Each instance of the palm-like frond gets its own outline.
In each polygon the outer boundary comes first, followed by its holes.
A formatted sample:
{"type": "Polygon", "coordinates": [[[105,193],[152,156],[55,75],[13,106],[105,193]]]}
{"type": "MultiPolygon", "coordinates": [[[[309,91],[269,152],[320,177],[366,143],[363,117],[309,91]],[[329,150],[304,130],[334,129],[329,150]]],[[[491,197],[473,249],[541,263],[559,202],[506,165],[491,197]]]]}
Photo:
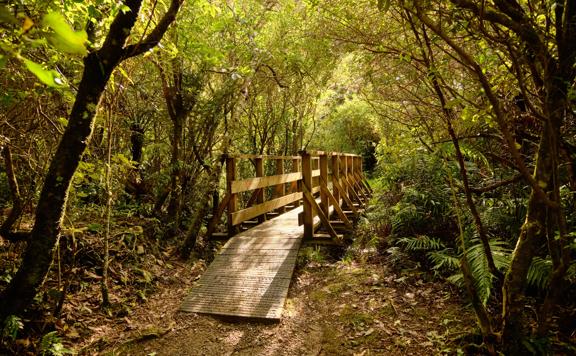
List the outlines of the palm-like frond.
{"type": "Polygon", "coordinates": [[[425,235],[418,235],[420,236],[408,237],[404,237],[397,240],[397,244],[401,245],[405,250],[410,251],[423,251],[438,250],[445,247],[443,243],[439,239],[430,237],[425,235]]]}
{"type": "Polygon", "coordinates": [[[527,277],[527,281],[528,285],[537,288],[541,290],[545,289],[548,285],[549,276],[552,270],[552,263],[551,259],[544,259],[539,257],[535,257],[532,262],[528,271],[527,277]]]}
{"type": "MultiPolygon", "coordinates": [[[[486,304],[491,294],[494,278],[489,269],[487,259],[481,241],[473,238],[470,242],[470,246],[467,251],[467,257],[470,268],[475,281],[476,288],[483,303],[486,304]]],[[[508,248],[506,242],[498,239],[493,239],[489,242],[495,265],[499,269],[507,269],[510,264],[511,249],[508,248]]],[[[463,277],[462,273],[457,273],[447,278],[447,280],[463,288],[463,277]]]]}
{"type": "Polygon", "coordinates": [[[458,269],[460,265],[459,257],[455,256],[454,250],[450,248],[448,248],[438,251],[430,251],[427,255],[431,262],[434,264],[433,269],[437,271],[445,270],[448,271],[453,271],[458,269]]]}

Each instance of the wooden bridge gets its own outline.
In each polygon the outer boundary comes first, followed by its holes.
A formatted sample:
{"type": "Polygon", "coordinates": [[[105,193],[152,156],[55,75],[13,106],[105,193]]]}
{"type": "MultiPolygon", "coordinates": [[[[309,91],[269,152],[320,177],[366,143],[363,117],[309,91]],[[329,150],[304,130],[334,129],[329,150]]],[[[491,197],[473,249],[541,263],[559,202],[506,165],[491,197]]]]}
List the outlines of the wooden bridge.
{"type": "Polygon", "coordinates": [[[216,230],[221,218],[225,215],[227,230],[225,235],[230,238],[195,285],[181,307],[182,311],[224,315],[276,319],[280,318],[301,243],[317,243],[342,244],[343,233],[352,229],[352,221],[361,212],[368,200],[372,191],[363,174],[361,156],[330,152],[302,152],[297,156],[232,155],[226,157],[226,194],[208,226],[208,234],[216,237],[224,234],[216,230]]]}

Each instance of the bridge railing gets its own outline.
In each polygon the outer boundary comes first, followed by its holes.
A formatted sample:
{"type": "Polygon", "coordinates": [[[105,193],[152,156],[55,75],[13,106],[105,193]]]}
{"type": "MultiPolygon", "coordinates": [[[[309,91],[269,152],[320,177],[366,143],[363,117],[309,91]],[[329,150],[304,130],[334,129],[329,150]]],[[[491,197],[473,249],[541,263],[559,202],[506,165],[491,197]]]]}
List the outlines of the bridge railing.
{"type": "Polygon", "coordinates": [[[243,227],[263,222],[270,216],[280,214],[303,203],[303,210],[299,216],[299,223],[304,226],[304,238],[325,237],[333,240],[342,238],[337,233],[334,225],[343,226],[351,230],[352,226],[349,216],[357,215],[364,206],[371,192],[370,188],[363,174],[361,156],[334,152],[301,151],[298,156],[284,156],[237,154],[225,156],[226,170],[226,194],[209,224],[207,234],[212,235],[221,216],[226,212],[228,236],[233,236],[243,227]],[[239,166],[248,162],[253,168],[247,177],[239,177],[239,166]],[[332,215],[337,216],[338,220],[330,220],[332,215]]]}
{"type": "Polygon", "coordinates": [[[301,151],[303,177],[301,183],[301,189],[303,193],[303,211],[299,220],[304,227],[304,238],[324,237],[325,234],[317,234],[317,230],[323,230],[331,240],[340,240],[341,236],[337,232],[334,225],[342,225],[346,228],[351,229],[352,225],[348,215],[356,216],[365,205],[370,195],[371,190],[363,174],[362,157],[357,155],[333,152],[311,151],[301,151]],[[331,215],[336,215],[340,220],[331,220],[331,215]],[[319,199],[314,195],[319,192],[319,199]],[[313,163],[318,161],[318,167],[313,163]]]}

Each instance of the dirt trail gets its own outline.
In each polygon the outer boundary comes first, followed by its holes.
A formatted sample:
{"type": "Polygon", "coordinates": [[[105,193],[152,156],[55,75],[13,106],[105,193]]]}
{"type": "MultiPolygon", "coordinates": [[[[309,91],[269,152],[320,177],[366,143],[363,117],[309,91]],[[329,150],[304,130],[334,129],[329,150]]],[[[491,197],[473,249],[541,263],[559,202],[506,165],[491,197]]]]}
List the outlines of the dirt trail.
{"type": "Polygon", "coordinates": [[[177,312],[178,307],[191,284],[190,267],[182,266],[167,280],[160,292],[130,316],[101,327],[82,347],[81,354],[145,355],[412,355],[457,353],[450,341],[470,330],[475,323],[470,313],[447,285],[425,281],[416,274],[399,276],[380,262],[362,264],[337,262],[333,263],[309,263],[296,270],[282,319],[278,322],[223,318],[177,312]]]}

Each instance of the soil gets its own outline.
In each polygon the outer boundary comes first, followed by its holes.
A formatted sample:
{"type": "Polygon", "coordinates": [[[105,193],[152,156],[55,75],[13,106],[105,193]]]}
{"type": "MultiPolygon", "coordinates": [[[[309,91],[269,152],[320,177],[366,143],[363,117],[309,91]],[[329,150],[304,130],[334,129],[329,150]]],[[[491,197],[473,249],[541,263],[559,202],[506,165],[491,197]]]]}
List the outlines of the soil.
{"type": "Polygon", "coordinates": [[[318,257],[318,250],[312,250],[315,262],[304,256],[295,272],[282,318],[279,322],[220,317],[179,312],[178,308],[194,279],[202,272],[203,264],[199,262],[192,266],[173,262],[171,272],[159,280],[157,292],[125,318],[111,318],[98,327],[92,327],[92,335],[83,341],[77,340],[68,345],[81,354],[136,355],[412,355],[460,353],[457,342],[459,338],[474,331],[473,312],[467,308],[455,289],[416,271],[395,271],[381,258],[362,262],[346,260],[327,262],[318,257]]]}

